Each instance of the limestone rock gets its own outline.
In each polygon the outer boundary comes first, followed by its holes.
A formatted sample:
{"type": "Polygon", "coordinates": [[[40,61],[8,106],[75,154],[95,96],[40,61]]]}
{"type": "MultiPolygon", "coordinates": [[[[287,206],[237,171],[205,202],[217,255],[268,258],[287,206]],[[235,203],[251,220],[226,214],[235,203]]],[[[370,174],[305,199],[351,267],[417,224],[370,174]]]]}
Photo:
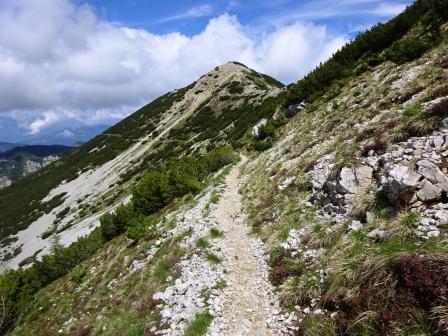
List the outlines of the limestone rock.
{"type": "Polygon", "coordinates": [[[434,217],[437,221],[439,225],[447,225],[448,223],[448,212],[443,210],[439,210],[434,213],[434,217]]]}
{"type": "Polygon", "coordinates": [[[349,230],[354,231],[359,231],[363,226],[361,222],[356,220],[353,220],[351,224],[348,226],[349,230]]]}
{"type": "Polygon", "coordinates": [[[422,201],[427,202],[436,200],[441,197],[442,189],[436,185],[432,184],[429,180],[424,180],[420,189],[417,193],[417,197],[422,201]]]}
{"type": "Polygon", "coordinates": [[[370,185],[372,181],[373,169],[368,166],[362,166],[357,168],[353,168],[343,167],[340,173],[339,182],[340,190],[344,193],[356,194],[361,189],[370,185]]]}
{"type": "Polygon", "coordinates": [[[387,178],[381,180],[382,187],[386,192],[387,196],[392,203],[396,205],[401,205],[404,203],[408,203],[412,198],[420,182],[422,176],[408,167],[403,165],[394,164],[388,172],[387,174],[387,178]]]}
{"type": "Polygon", "coordinates": [[[356,193],[358,189],[355,173],[353,169],[345,167],[344,166],[341,170],[340,175],[339,184],[342,188],[342,192],[347,193],[356,193]]]}
{"type": "Polygon", "coordinates": [[[385,238],[386,234],[385,230],[375,229],[373,230],[367,234],[367,237],[371,239],[377,240],[381,240],[385,238]]]}
{"type": "Polygon", "coordinates": [[[374,222],[376,218],[376,215],[372,212],[367,212],[366,215],[366,220],[368,224],[370,224],[374,222]]]}
{"type": "Polygon", "coordinates": [[[417,162],[418,168],[418,172],[433,184],[438,186],[445,191],[448,191],[448,178],[436,165],[431,162],[427,160],[422,160],[417,162]]]}
{"type": "Polygon", "coordinates": [[[267,124],[267,120],[266,118],[262,118],[252,129],[252,136],[257,139],[260,135],[260,128],[265,126],[267,124]]]}
{"type": "Polygon", "coordinates": [[[396,164],[392,168],[388,173],[389,177],[395,182],[399,184],[400,189],[404,189],[410,187],[416,187],[418,183],[421,178],[421,176],[411,169],[409,167],[396,164]]]}

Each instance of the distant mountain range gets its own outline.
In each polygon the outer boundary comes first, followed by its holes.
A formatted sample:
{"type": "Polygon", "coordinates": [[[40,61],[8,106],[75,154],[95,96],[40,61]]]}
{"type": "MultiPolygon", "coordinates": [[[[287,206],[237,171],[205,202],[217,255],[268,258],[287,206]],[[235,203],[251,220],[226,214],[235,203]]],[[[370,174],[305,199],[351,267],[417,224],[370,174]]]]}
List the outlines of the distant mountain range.
{"type": "Polygon", "coordinates": [[[12,143],[6,142],[0,142],[0,153],[2,153],[12,149],[19,146],[23,146],[23,144],[12,143]]]}
{"type": "Polygon", "coordinates": [[[100,125],[90,126],[81,124],[77,122],[70,126],[72,127],[66,127],[66,125],[55,125],[42,130],[39,134],[31,135],[25,132],[16,124],[12,121],[4,117],[0,116],[0,128],[1,140],[4,142],[0,142],[0,152],[7,150],[19,145],[47,145],[58,144],[68,146],[86,142],[110,127],[110,125],[100,125]],[[4,143],[7,144],[5,148],[1,145],[4,143]],[[14,145],[12,147],[8,145],[10,144],[14,145]]]}
{"type": "Polygon", "coordinates": [[[52,155],[58,155],[58,156],[71,150],[73,147],[66,146],[62,145],[21,145],[23,146],[18,146],[4,152],[0,153],[0,159],[14,160],[22,158],[43,158],[52,155]]]}
{"type": "Polygon", "coordinates": [[[59,159],[63,154],[71,150],[74,147],[70,147],[61,145],[22,145],[6,143],[2,143],[4,148],[15,146],[11,149],[0,153],[0,189],[7,187],[16,181],[31,173],[36,171],[59,159]]]}
{"type": "Polygon", "coordinates": [[[25,137],[20,142],[32,145],[38,145],[36,144],[47,145],[58,144],[68,146],[73,146],[78,143],[83,143],[88,141],[94,137],[110,127],[110,125],[103,125],[89,126],[81,125],[76,127],[60,129],[62,128],[51,128],[44,130],[38,135],[30,137],[31,136],[25,137]]]}

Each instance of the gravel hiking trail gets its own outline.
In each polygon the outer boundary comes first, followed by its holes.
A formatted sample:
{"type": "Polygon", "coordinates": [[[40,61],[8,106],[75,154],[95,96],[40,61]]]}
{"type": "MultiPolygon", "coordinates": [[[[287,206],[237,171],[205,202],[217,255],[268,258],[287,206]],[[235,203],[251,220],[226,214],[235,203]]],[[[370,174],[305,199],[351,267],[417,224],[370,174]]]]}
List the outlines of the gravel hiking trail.
{"type": "Polygon", "coordinates": [[[216,219],[218,226],[223,232],[222,242],[224,256],[223,265],[225,270],[227,287],[223,290],[224,302],[222,313],[214,319],[207,335],[286,335],[290,334],[294,316],[282,315],[279,308],[279,301],[268,278],[268,268],[263,244],[259,239],[250,236],[250,228],[245,224],[246,219],[242,208],[242,197],[239,192],[240,182],[240,169],[247,160],[243,155],[240,163],[233,168],[226,178],[226,188],[212,214],[216,219]]]}

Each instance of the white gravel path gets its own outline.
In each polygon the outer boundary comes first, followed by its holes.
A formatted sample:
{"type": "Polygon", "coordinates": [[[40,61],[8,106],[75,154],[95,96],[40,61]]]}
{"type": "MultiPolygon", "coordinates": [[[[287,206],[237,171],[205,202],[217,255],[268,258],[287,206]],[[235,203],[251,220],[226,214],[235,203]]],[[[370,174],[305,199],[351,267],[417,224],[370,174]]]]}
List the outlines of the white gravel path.
{"type": "Polygon", "coordinates": [[[268,279],[268,269],[264,245],[260,240],[249,236],[250,230],[245,223],[245,216],[242,211],[242,197],[239,192],[240,177],[239,169],[246,160],[245,156],[238,166],[234,167],[226,179],[226,188],[217,206],[211,216],[216,218],[217,227],[224,232],[221,243],[224,258],[223,266],[226,271],[224,278],[227,285],[222,294],[221,300],[223,301],[221,314],[215,317],[209,329],[208,335],[288,335],[292,328],[292,324],[295,319],[294,315],[283,315],[280,311],[278,298],[268,279]]]}
{"type": "Polygon", "coordinates": [[[250,229],[245,223],[245,217],[242,211],[242,197],[239,192],[240,177],[239,169],[247,161],[244,156],[242,161],[234,167],[226,178],[224,191],[218,203],[211,204],[211,214],[204,219],[204,207],[210,202],[211,189],[204,194],[193,208],[177,216],[177,224],[172,234],[179,234],[188,230],[192,233],[180,243],[185,247],[194,247],[197,239],[208,236],[210,228],[214,227],[222,231],[225,235],[210,240],[211,246],[205,250],[183,258],[179,264],[181,275],[172,286],[167,287],[165,291],[154,295],[154,299],[164,301],[160,306],[162,319],[160,329],[154,333],[161,335],[183,335],[186,328],[195,318],[197,314],[208,311],[214,318],[207,331],[207,336],[242,335],[266,336],[277,335],[289,335],[293,333],[296,317],[292,314],[283,314],[280,310],[279,300],[268,278],[268,269],[266,252],[263,243],[258,239],[250,236],[250,229]],[[204,251],[215,253],[223,262],[211,264],[205,256],[204,251]],[[204,291],[208,291],[210,295],[205,300],[203,296],[204,291]],[[225,289],[217,284],[225,282],[225,289]]]}

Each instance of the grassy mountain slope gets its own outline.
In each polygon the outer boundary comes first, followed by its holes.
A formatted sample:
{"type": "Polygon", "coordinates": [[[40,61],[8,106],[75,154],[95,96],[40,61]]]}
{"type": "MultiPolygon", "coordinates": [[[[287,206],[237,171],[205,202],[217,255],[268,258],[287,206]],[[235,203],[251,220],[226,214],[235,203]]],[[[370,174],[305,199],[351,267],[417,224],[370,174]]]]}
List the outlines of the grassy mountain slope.
{"type": "MultiPolygon", "coordinates": [[[[152,296],[174,283],[179,274],[180,259],[197,254],[218,233],[204,232],[204,240],[192,247],[183,243],[193,233],[188,225],[187,209],[197,209],[206,218],[214,198],[218,198],[226,169],[201,181],[204,192],[192,199],[187,190],[201,190],[190,175],[201,170],[185,168],[196,165],[186,161],[176,170],[176,158],[189,153],[194,157],[218,145],[232,144],[237,150],[244,146],[251,157],[245,167],[242,192],[253,233],[262,239],[269,251],[270,279],[278,288],[284,309],[297,315],[298,335],[445,335],[447,326],[447,222],[447,132],[441,121],[448,116],[448,49],[445,1],[419,1],[399,19],[385,25],[387,41],[379,47],[373,44],[354,54],[356,41],[296,85],[278,91],[273,81],[257,83],[262,77],[234,63],[230,72],[249,79],[251,89],[234,83],[243,79],[228,79],[221,86],[219,69],[203,77],[183,94],[190,98],[202,95],[217,83],[217,91],[194,101],[194,113],[189,113],[185,98],[176,105],[177,119],[160,118],[158,126],[179,120],[176,128],[160,127],[154,138],[140,140],[117,158],[127,162],[114,177],[114,187],[121,191],[136,183],[135,176],[149,169],[138,188],[150,193],[134,193],[133,203],[159,211],[138,219],[146,223],[142,229],[124,212],[102,220],[102,227],[82,243],[86,248],[67,250],[56,247],[51,258],[27,271],[11,272],[0,278],[21,315],[10,334],[137,335],[151,334],[161,323],[161,306],[152,296]],[[279,116],[282,107],[302,100],[308,101],[307,107],[288,120],[279,116]],[[250,140],[246,132],[262,118],[268,119],[258,140],[250,140]],[[42,269],[52,274],[63,264],[68,269],[42,281],[42,269]],[[353,52],[354,57],[339,64],[340,58],[353,52]],[[116,230],[106,242],[101,239],[111,229],[116,230]],[[190,174],[181,178],[179,171],[188,170],[190,174]],[[162,183],[149,183],[155,175],[162,183]],[[414,52],[421,41],[425,46],[414,52]],[[261,154],[252,149],[267,149],[261,154]]],[[[113,160],[92,170],[102,178],[118,167],[113,160]]],[[[64,184],[52,191],[51,198],[67,191],[70,200],[70,189],[64,184]]],[[[111,134],[102,136],[90,150],[106,145],[111,134]]],[[[374,29],[374,34],[365,33],[364,38],[377,37],[379,31],[374,29]]],[[[203,293],[206,302],[211,293],[203,293]]],[[[81,174],[79,182],[89,176],[81,174]]]]}
{"type": "MultiPolygon", "coordinates": [[[[447,245],[445,220],[430,215],[446,202],[442,194],[426,203],[409,203],[414,192],[413,187],[395,190],[392,169],[395,162],[416,171],[421,158],[412,148],[415,143],[430,143],[439,133],[442,119],[448,115],[448,72],[446,68],[448,45],[446,40],[439,46],[415,61],[398,66],[390,62],[383,63],[368,71],[327,92],[290,121],[277,136],[273,148],[255,158],[246,169],[248,180],[244,194],[254,233],[261,236],[270,248],[271,280],[278,285],[285,306],[299,312],[304,334],[316,335],[444,335],[446,317],[443,307],[448,303],[442,293],[448,286],[443,274],[446,261],[447,245]],[[344,192],[344,172],[360,168],[373,173],[365,183],[356,186],[354,194],[344,192]],[[434,232],[427,235],[422,227],[427,222],[437,226],[434,232]],[[392,195],[387,193],[388,188],[398,192],[392,195]]],[[[423,157],[439,158],[436,162],[443,169],[445,160],[437,149],[422,147],[423,157]]]]}

